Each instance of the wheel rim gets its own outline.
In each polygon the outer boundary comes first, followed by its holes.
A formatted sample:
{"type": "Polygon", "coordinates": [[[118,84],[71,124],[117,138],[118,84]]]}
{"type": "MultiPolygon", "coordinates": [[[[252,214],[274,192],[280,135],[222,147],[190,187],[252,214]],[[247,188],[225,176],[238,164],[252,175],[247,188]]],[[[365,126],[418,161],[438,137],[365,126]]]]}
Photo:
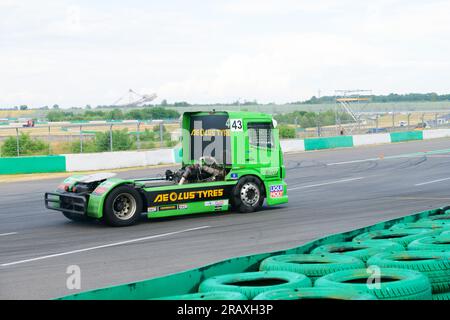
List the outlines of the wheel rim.
{"type": "Polygon", "coordinates": [[[241,189],[240,196],[242,202],[246,205],[251,206],[255,206],[259,201],[260,197],[260,193],[259,189],[257,185],[251,182],[246,182],[241,189]]]}
{"type": "Polygon", "coordinates": [[[114,199],[113,204],[113,212],[116,217],[121,220],[127,220],[131,218],[136,213],[136,209],[137,207],[135,198],[131,195],[127,193],[123,193],[121,194],[120,194],[114,199]]]}

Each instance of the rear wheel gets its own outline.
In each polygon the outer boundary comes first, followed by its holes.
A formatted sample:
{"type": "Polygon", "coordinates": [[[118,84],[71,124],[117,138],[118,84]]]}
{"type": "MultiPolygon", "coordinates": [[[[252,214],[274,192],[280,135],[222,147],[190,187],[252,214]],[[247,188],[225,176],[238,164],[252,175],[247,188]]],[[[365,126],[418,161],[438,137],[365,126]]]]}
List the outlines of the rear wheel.
{"type": "Polygon", "coordinates": [[[107,196],[104,205],[104,219],[107,224],[118,227],[131,225],[137,222],[142,211],[142,200],[139,193],[133,188],[127,185],[123,185],[116,188],[107,196]]]}
{"type": "Polygon", "coordinates": [[[257,177],[248,176],[241,179],[236,185],[233,189],[231,200],[233,209],[239,212],[243,213],[247,213],[256,211],[260,209],[264,201],[264,187],[262,183],[257,177]]]}

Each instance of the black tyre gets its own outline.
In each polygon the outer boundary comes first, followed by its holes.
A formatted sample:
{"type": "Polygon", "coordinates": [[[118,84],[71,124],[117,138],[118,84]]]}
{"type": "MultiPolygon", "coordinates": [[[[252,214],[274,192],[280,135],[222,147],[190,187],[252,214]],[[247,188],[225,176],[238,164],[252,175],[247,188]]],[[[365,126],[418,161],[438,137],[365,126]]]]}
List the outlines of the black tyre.
{"type": "Polygon", "coordinates": [[[84,215],[68,212],[62,212],[64,216],[70,220],[77,222],[82,222],[90,220],[90,218],[84,215]]]}
{"type": "Polygon", "coordinates": [[[313,282],[319,278],[325,275],[338,271],[352,269],[357,269],[365,267],[365,264],[359,259],[351,256],[335,254],[292,254],[288,255],[279,255],[270,257],[262,261],[260,265],[260,271],[286,271],[299,273],[308,276],[313,282]]]}
{"type": "Polygon", "coordinates": [[[408,250],[420,250],[443,251],[450,251],[450,233],[445,232],[441,234],[434,236],[429,236],[418,239],[412,242],[408,246],[408,250]]]}
{"type": "Polygon", "coordinates": [[[252,300],[302,300],[306,299],[335,300],[377,300],[377,298],[369,293],[358,291],[346,289],[329,287],[330,288],[322,287],[314,287],[310,288],[283,289],[265,292],[258,295],[252,300]]]}
{"type": "Polygon", "coordinates": [[[248,300],[246,296],[241,293],[237,292],[217,291],[211,291],[213,292],[196,293],[173,296],[170,296],[157,298],[151,300],[248,300]]]}
{"type": "Polygon", "coordinates": [[[256,211],[260,209],[263,204],[265,195],[264,194],[264,187],[262,183],[258,178],[251,176],[247,176],[240,179],[239,181],[233,189],[231,199],[231,203],[233,210],[237,211],[241,213],[248,213],[256,211]]]}
{"type": "Polygon", "coordinates": [[[405,247],[411,242],[422,237],[434,234],[433,230],[427,229],[401,229],[391,230],[380,230],[368,232],[359,235],[354,238],[353,241],[379,240],[387,240],[399,243],[405,247]]]}
{"type": "Polygon", "coordinates": [[[244,294],[248,299],[252,299],[260,293],[273,290],[290,288],[292,289],[302,287],[311,287],[312,284],[310,279],[304,275],[292,272],[274,271],[267,271],[265,272],[251,272],[223,275],[212,277],[202,282],[199,287],[199,292],[224,291],[238,292],[244,294]]]}
{"type": "Polygon", "coordinates": [[[368,260],[367,265],[375,265],[382,268],[396,268],[416,270],[423,273],[428,276],[432,287],[433,294],[450,291],[450,252],[423,251],[402,251],[390,253],[381,253],[374,256],[368,260]]]}
{"type": "Polygon", "coordinates": [[[404,247],[398,243],[386,240],[370,240],[358,242],[354,241],[346,242],[342,242],[330,244],[323,245],[316,248],[311,253],[338,253],[355,257],[363,261],[364,262],[373,255],[381,252],[388,251],[399,251],[404,250],[404,247]]]}
{"type": "Polygon", "coordinates": [[[122,185],[112,190],[105,199],[104,208],[104,213],[103,217],[105,222],[109,225],[117,227],[128,226],[136,223],[140,216],[143,208],[142,199],[139,193],[132,187],[128,185],[122,185]]]}
{"type": "Polygon", "coordinates": [[[346,270],[330,274],[318,279],[315,283],[315,287],[331,287],[349,289],[366,292],[375,296],[380,300],[431,300],[432,296],[431,287],[429,280],[426,275],[420,272],[406,269],[381,268],[378,277],[380,283],[372,282],[376,278],[366,269],[346,270]]]}

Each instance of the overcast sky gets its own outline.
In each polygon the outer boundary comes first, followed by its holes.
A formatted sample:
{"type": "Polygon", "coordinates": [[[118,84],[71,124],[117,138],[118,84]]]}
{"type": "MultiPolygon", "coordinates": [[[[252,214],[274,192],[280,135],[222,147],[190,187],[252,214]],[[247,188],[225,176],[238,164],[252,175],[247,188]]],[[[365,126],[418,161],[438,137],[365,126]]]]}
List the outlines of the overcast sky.
{"type": "Polygon", "coordinates": [[[158,100],[198,102],[231,102],[238,99],[280,103],[307,99],[321,91],[322,95],[332,95],[335,89],[371,89],[376,94],[418,92],[450,93],[450,1],[383,0],[379,1],[331,0],[218,0],[203,1],[175,0],[82,1],[54,0],[26,1],[0,0],[0,108],[24,104],[34,107],[57,104],[63,107],[108,104],[112,104],[130,88],[142,93],[157,93],[158,100]]]}

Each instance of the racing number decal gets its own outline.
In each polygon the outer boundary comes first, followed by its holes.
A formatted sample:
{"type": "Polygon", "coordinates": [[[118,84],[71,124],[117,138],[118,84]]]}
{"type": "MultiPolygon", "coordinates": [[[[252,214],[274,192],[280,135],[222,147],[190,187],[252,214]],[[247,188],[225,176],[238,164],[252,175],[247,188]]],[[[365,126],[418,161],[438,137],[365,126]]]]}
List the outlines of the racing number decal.
{"type": "Polygon", "coordinates": [[[229,122],[230,126],[230,130],[233,131],[243,131],[243,124],[242,119],[230,119],[229,122]]]}

